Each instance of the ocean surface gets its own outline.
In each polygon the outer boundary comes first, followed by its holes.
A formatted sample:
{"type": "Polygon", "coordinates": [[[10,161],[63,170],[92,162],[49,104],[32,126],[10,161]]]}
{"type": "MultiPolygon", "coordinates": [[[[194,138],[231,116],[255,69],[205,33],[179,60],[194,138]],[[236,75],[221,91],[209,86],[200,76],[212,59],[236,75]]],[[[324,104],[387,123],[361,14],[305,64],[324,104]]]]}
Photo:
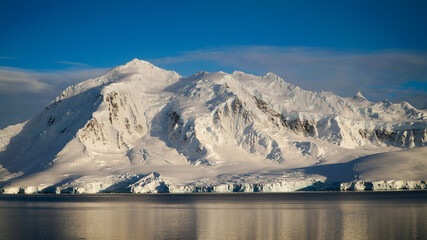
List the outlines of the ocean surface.
{"type": "Polygon", "coordinates": [[[148,195],[126,194],[66,195],[0,195],[0,239],[175,239],[427,239],[427,191],[391,191],[389,192],[329,192],[265,193],[246,194],[242,193],[224,194],[166,194],[148,195]]]}

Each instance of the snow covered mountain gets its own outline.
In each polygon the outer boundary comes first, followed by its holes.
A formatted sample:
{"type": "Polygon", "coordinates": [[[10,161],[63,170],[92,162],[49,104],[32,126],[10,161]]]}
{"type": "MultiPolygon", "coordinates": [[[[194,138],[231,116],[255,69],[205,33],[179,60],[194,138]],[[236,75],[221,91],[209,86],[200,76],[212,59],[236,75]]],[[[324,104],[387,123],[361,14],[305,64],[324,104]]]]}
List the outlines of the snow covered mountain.
{"type": "Polygon", "coordinates": [[[288,83],[273,73],[260,77],[237,71],[231,74],[199,72],[185,79],[175,72],[161,69],[147,62],[136,59],[126,64],[113,69],[104,75],[69,87],[37,116],[27,122],[0,130],[0,185],[5,193],[34,193],[39,192],[72,193],[127,192],[266,191],[285,191],[319,189],[373,189],[396,188],[426,188],[427,166],[426,153],[427,129],[427,111],[416,109],[406,102],[396,104],[386,101],[372,103],[359,92],[352,98],[343,98],[328,92],[310,92],[288,83]],[[368,162],[358,157],[404,149],[400,164],[371,156],[368,162]],[[398,175],[384,174],[384,179],[374,179],[379,182],[376,186],[369,171],[392,170],[394,165],[411,173],[398,175]]]}

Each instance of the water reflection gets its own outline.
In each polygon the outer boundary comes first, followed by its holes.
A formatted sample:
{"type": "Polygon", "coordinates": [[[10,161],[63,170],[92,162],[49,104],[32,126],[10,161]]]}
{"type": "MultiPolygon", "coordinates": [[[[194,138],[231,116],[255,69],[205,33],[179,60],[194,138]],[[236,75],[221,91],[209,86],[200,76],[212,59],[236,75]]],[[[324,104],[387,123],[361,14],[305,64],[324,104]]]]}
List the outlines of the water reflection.
{"type": "Polygon", "coordinates": [[[127,201],[125,196],[119,196],[110,201],[105,199],[88,201],[77,198],[72,201],[57,200],[51,201],[15,201],[0,200],[0,239],[427,239],[427,202],[422,197],[415,201],[366,201],[334,200],[322,201],[301,195],[299,199],[290,201],[278,199],[257,201],[253,196],[241,195],[235,200],[217,198],[213,202],[193,196],[191,201],[169,200],[165,202],[153,200],[127,201]]]}

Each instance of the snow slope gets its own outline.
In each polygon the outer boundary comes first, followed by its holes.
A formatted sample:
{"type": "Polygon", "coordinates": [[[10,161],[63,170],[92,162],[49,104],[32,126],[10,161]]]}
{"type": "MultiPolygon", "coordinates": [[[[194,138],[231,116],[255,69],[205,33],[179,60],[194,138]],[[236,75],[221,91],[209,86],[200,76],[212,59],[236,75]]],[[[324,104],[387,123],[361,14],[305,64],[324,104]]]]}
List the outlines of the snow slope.
{"type": "MultiPolygon", "coordinates": [[[[0,184],[6,193],[65,192],[72,193],[129,192],[260,191],[290,191],[302,189],[324,188],[332,183],[371,180],[371,175],[355,174],[351,161],[359,157],[377,153],[416,148],[425,149],[427,132],[427,115],[425,110],[419,110],[404,102],[396,104],[386,101],[373,103],[366,100],[360,92],[351,98],[343,98],[328,92],[310,92],[288,83],[276,75],[269,73],[264,76],[256,76],[237,71],[231,74],[220,72],[215,73],[199,72],[185,79],[175,72],[161,69],[147,62],[136,59],[126,64],[113,69],[104,75],[69,87],[37,116],[25,123],[0,130],[1,149],[0,156],[0,184]],[[331,167],[336,170],[326,172],[312,173],[315,169],[331,167]],[[348,166],[343,171],[341,166],[348,166]]],[[[378,160],[377,171],[393,172],[399,161],[378,160]]],[[[418,173],[395,175],[399,180],[425,181],[425,170],[418,173]]],[[[412,156],[412,149],[405,157],[412,156]]]]}

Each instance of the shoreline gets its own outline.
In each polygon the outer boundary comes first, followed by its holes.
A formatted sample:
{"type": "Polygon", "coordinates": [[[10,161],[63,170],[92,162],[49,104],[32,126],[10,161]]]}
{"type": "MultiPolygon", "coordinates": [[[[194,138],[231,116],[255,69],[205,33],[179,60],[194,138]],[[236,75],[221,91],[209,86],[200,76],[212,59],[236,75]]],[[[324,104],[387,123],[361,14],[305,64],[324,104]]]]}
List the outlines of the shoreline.
{"type": "Polygon", "coordinates": [[[159,179],[150,184],[143,186],[136,191],[127,186],[113,189],[106,188],[102,189],[98,188],[91,188],[82,186],[78,187],[70,187],[64,188],[52,186],[40,189],[37,187],[7,187],[0,190],[0,195],[12,195],[21,194],[30,195],[45,194],[66,195],[95,194],[181,194],[220,193],[281,193],[304,192],[360,192],[367,191],[371,192],[382,191],[417,190],[427,190],[427,185],[425,180],[413,181],[396,180],[382,181],[370,181],[334,182],[327,182],[310,180],[304,181],[287,181],[263,183],[246,183],[240,184],[232,183],[228,184],[200,186],[190,184],[182,186],[170,184],[159,179]]]}

